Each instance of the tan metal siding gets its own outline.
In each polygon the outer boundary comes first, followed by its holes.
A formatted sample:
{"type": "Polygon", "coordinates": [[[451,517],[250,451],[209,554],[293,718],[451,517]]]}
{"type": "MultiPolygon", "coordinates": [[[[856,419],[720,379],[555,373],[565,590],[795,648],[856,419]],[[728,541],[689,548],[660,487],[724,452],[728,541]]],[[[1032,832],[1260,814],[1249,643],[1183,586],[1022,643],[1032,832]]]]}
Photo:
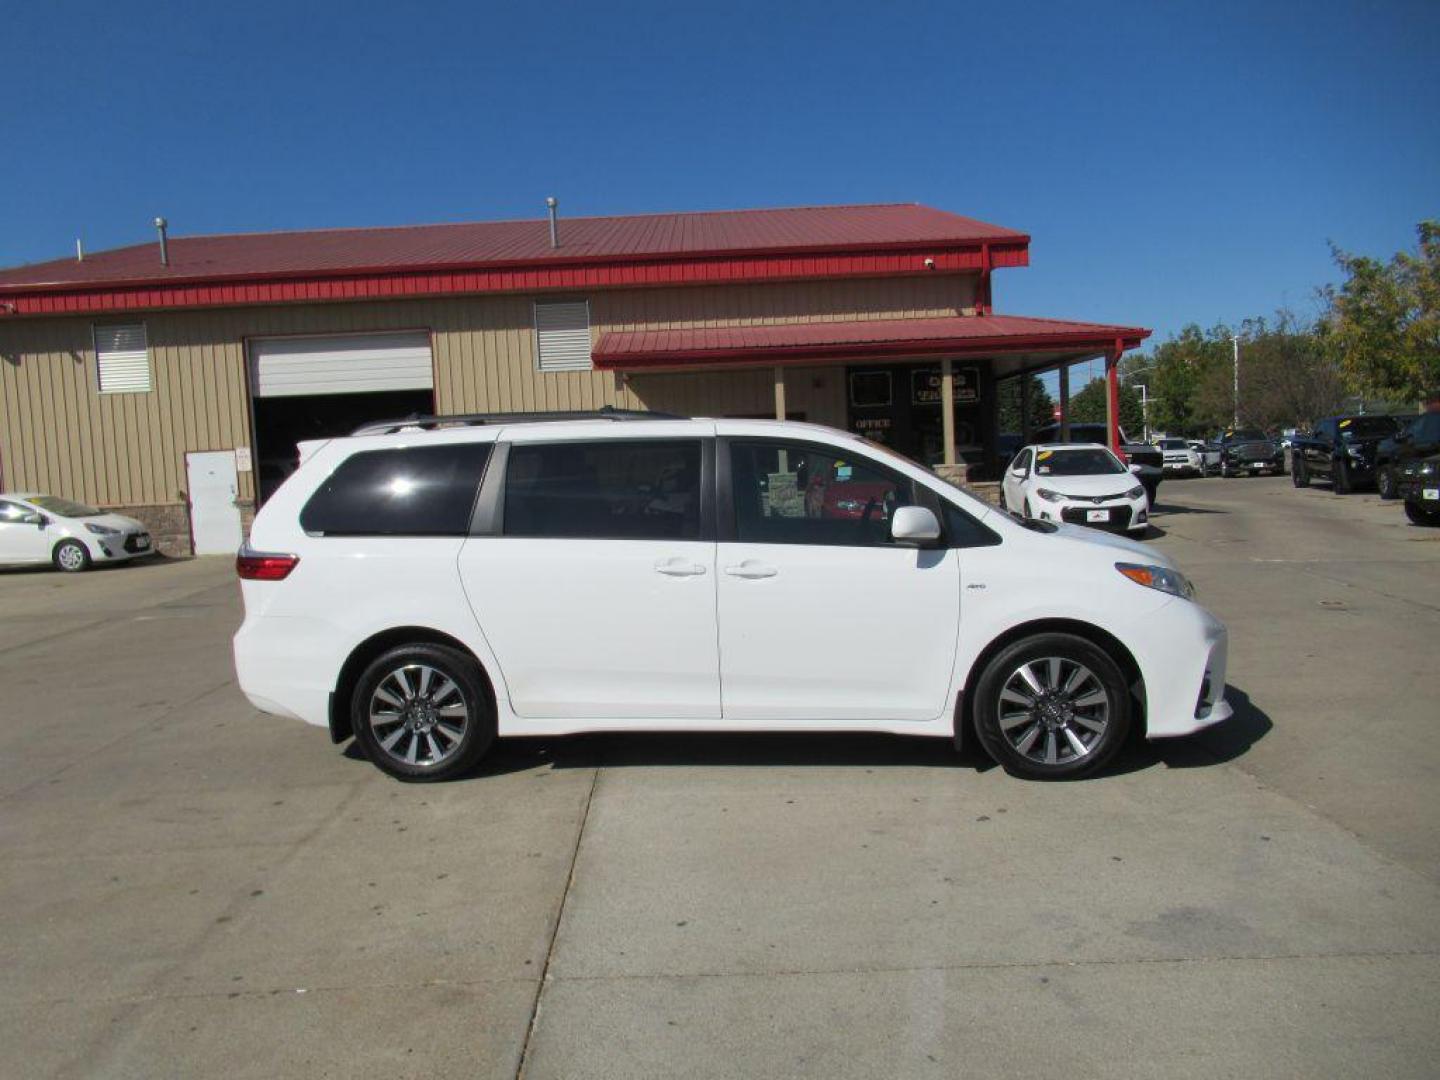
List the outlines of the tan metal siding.
{"type": "MultiPolygon", "coordinates": [[[[415,329],[431,330],[437,405],[444,412],[596,408],[605,404],[709,415],[770,413],[774,401],[770,370],[638,376],[628,383],[607,372],[537,372],[535,362],[530,294],[146,313],[115,321],[145,321],[155,387],[150,393],[98,395],[90,317],[0,322],[0,464],[6,489],[42,488],[103,505],[138,506],[184,501],[186,452],[224,449],[251,444],[246,339],[273,335],[415,329]]],[[[612,329],[704,327],[947,315],[974,309],[975,276],[938,274],[912,278],[607,291],[590,294],[593,339],[612,329]]],[[[844,373],[839,369],[796,369],[787,375],[788,407],[820,423],[844,424],[844,373]]],[[[240,474],[240,497],[253,498],[252,474],[240,474]]]]}

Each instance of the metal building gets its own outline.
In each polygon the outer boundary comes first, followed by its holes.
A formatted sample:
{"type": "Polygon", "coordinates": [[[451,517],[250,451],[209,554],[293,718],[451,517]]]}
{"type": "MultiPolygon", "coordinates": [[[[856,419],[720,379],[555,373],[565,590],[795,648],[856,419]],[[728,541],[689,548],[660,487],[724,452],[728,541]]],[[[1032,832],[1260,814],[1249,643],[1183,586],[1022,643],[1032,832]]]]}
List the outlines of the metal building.
{"type": "Polygon", "coordinates": [[[156,242],[0,271],[0,490],[43,490],[122,511],[146,521],[166,551],[223,550],[238,544],[246,516],[294,466],[296,441],[344,433],[367,420],[423,412],[589,409],[605,405],[715,416],[790,416],[860,431],[955,477],[996,465],[996,380],[1088,358],[1105,356],[1113,387],[1115,360],[1149,334],[1146,329],[995,314],[992,305],[992,272],[1028,264],[1028,235],[924,206],[901,204],[524,221],[238,235],[159,236],[156,242]]]}

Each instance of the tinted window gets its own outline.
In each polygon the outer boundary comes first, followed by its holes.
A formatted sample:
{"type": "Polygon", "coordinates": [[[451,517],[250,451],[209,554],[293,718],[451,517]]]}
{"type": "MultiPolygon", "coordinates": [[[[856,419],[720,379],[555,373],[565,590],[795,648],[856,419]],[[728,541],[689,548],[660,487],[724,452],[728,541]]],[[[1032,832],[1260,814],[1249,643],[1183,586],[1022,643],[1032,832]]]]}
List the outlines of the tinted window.
{"type": "Polygon", "coordinates": [[[1108,475],[1129,472],[1109,450],[1096,448],[1069,450],[1042,450],[1037,453],[1036,469],[1037,475],[1069,476],[1108,475]]]}
{"type": "Polygon", "coordinates": [[[943,520],[946,544],[952,548],[962,548],[1000,544],[1002,538],[947,500],[941,500],[943,504],[943,520]]]}
{"type": "Polygon", "coordinates": [[[306,532],[331,536],[462,536],[467,534],[476,490],[491,449],[490,443],[468,443],[360,452],[344,460],[314,494],[301,513],[300,522],[306,532]]]}
{"type": "Polygon", "coordinates": [[[25,507],[6,501],[0,501],[0,524],[13,523],[22,523],[34,519],[34,512],[25,507]]]}
{"type": "Polygon", "coordinates": [[[1393,434],[1396,429],[1395,423],[1389,416],[1364,416],[1344,419],[1339,422],[1341,437],[1346,439],[1375,437],[1393,434]]]}
{"type": "Polygon", "coordinates": [[[699,441],[652,440],[628,442],[606,440],[598,442],[512,445],[509,453],[504,506],[504,534],[514,536],[616,539],[699,539],[701,526],[701,447],[699,441]]]}
{"type": "Polygon", "coordinates": [[[845,457],[840,450],[797,443],[731,443],[731,465],[737,539],[742,542],[862,546],[890,544],[890,518],[896,507],[913,504],[913,486],[909,480],[866,460],[845,457]]]}

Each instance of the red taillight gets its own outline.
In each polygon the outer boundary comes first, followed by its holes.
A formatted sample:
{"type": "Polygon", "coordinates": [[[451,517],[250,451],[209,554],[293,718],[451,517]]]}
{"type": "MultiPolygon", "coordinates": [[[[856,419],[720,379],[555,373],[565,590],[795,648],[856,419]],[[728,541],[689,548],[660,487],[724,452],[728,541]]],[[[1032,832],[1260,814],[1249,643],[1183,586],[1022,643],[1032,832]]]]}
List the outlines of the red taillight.
{"type": "Polygon", "coordinates": [[[244,580],[276,581],[285,579],[300,561],[298,556],[289,554],[260,553],[243,549],[237,554],[236,567],[238,576],[244,580]]]}

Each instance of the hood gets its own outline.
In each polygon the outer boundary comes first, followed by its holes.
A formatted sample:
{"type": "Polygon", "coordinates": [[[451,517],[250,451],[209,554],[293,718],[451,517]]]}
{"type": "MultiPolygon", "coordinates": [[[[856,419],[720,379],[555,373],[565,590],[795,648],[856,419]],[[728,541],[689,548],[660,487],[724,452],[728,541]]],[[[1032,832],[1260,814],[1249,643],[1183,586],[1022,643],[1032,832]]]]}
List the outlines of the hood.
{"type": "Polygon", "coordinates": [[[70,522],[81,528],[86,524],[95,524],[115,529],[123,533],[138,532],[145,532],[145,528],[138,520],[116,513],[107,512],[96,516],[90,516],[82,518],[66,518],[62,520],[70,522]]]}
{"type": "Polygon", "coordinates": [[[1128,556],[1127,561],[1137,561],[1152,565],[1157,565],[1179,570],[1171,558],[1159,550],[1147,544],[1121,536],[1076,525],[1063,524],[1058,526],[1055,535],[1071,542],[1082,544],[1092,548],[1111,548],[1118,555],[1128,556]]]}
{"type": "Polygon", "coordinates": [[[1123,474],[1080,476],[1053,476],[1037,473],[1034,477],[1036,484],[1063,494],[1083,497],[1120,496],[1136,486],[1135,476],[1128,472],[1123,474]]]}

